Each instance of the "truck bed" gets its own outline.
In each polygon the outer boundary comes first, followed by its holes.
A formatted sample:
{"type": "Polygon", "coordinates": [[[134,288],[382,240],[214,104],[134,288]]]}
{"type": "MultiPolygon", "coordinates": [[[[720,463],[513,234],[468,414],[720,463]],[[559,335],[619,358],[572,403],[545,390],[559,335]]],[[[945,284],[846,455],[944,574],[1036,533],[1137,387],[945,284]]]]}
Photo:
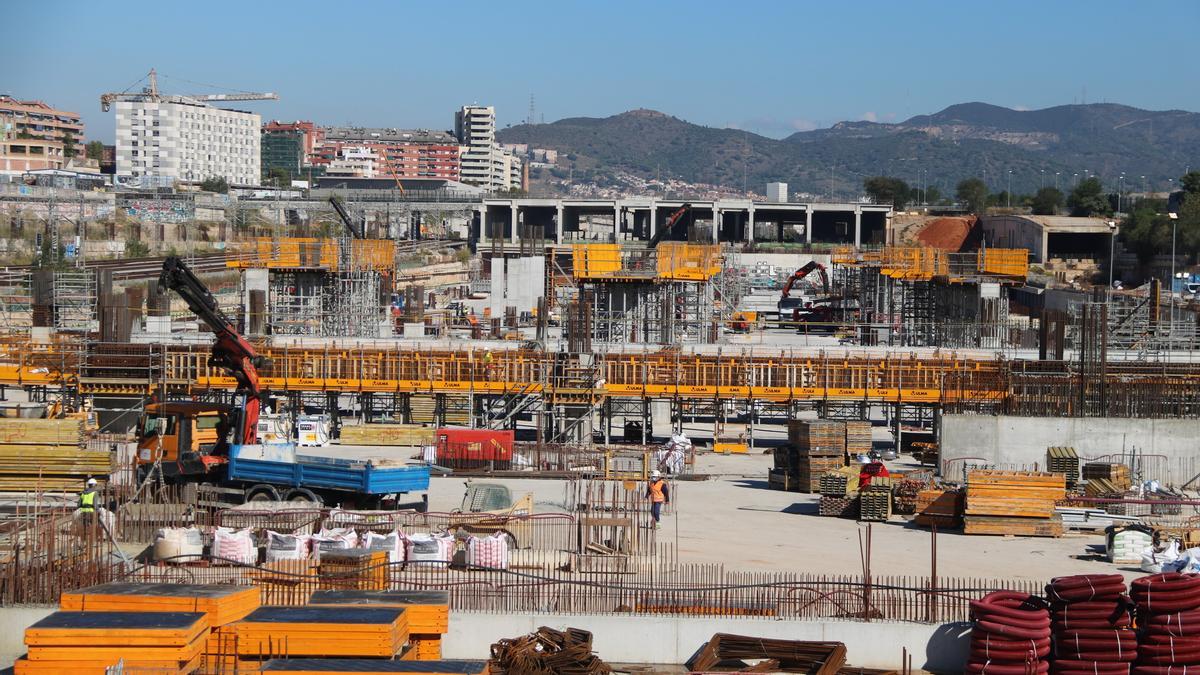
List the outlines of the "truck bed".
{"type": "Polygon", "coordinates": [[[290,444],[237,445],[231,448],[227,473],[230,480],[248,483],[266,483],[299,487],[341,490],[365,494],[382,494],[427,491],[429,484],[429,469],[427,465],[411,462],[414,448],[348,446],[300,447],[290,444]]]}

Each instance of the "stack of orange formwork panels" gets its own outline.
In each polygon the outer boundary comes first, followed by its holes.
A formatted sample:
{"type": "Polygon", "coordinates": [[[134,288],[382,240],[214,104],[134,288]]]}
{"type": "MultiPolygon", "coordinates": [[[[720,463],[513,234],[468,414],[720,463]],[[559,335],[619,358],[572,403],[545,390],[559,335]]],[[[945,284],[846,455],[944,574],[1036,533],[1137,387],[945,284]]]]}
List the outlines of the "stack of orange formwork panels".
{"type": "Polygon", "coordinates": [[[238,657],[245,660],[279,657],[344,657],[359,658],[368,657],[391,658],[400,654],[409,640],[409,629],[405,609],[399,608],[358,606],[354,607],[310,606],[306,607],[261,607],[233,625],[236,636],[238,657]]]}
{"type": "Polygon", "coordinates": [[[448,591],[424,590],[365,591],[345,591],[321,590],[313,593],[309,601],[311,607],[371,607],[404,609],[407,615],[409,631],[409,642],[401,658],[412,660],[436,660],[442,657],[441,643],[443,635],[448,632],[449,596],[448,591]]]}
{"type": "Polygon", "coordinates": [[[203,650],[209,635],[209,627],[205,614],[196,612],[112,611],[58,611],[27,628],[24,639],[29,652],[14,664],[14,675],[39,675],[45,673],[79,675],[103,675],[107,669],[120,663],[130,672],[152,671],[156,673],[186,675],[200,668],[203,650]]]}
{"type": "Polygon", "coordinates": [[[236,635],[232,627],[235,623],[260,607],[260,594],[259,588],[249,586],[129,583],[109,583],[62,594],[59,605],[66,610],[91,611],[119,611],[142,612],[153,611],[198,612],[204,615],[210,629],[204,645],[201,673],[234,673],[238,667],[236,635]]]}

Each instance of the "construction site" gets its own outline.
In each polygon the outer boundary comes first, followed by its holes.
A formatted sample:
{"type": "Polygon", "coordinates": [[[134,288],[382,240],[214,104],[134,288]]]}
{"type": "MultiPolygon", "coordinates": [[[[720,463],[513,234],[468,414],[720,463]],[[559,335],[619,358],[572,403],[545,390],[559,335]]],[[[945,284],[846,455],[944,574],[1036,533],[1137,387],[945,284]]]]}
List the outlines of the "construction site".
{"type": "Polygon", "coordinates": [[[611,238],[546,236],[563,222],[478,216],[467,237],[390,238],[349,196],[320,203],[323,233],[233,226],[220,252],[0,268],[0,618],[0,655],[18,673],[312,673],[1061,672],[1128,673],[1200,663],[1199,649],[1163,654],[1161,635],[1193,645],[1179,618],[1200,608],[1192,592],[1200,566],[1200,455],[1200,312],[1154,280],[1138,288],[1053,295],[1031,284],[1031,250],[975,244],[950,249],[894,239],[884,226],[866,239],[767,253],[722,238],[719,211],[673,205],[639,237],[619,238],[623,214],[573,219],[580,232],[613,230],[611,238]],[[1158,595],[1179,591],[1163,610],[1158,595]]]}

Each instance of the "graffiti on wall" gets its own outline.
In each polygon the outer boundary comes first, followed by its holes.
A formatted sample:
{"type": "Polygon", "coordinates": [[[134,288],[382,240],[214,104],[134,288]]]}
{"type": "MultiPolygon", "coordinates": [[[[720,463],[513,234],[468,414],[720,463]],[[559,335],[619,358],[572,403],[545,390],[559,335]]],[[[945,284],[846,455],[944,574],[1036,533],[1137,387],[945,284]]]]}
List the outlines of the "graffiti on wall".
{"type": "Polygon", "coordinates": [[[193,219],[193,208],[190,202],[175,200],[137,199],[128,202],[125,207],[126,214],[131,218],[135,218],[150,222],[177,223],[184,223],[193,219]]]}

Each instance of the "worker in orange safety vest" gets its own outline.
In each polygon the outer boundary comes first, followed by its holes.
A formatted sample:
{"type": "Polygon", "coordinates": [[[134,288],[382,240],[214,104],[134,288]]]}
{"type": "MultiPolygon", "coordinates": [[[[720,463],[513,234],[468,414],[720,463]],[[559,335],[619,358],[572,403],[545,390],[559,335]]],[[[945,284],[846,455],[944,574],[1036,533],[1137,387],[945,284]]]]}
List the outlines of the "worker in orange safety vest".
{"type": "Polygon", "coordinates": [[[661,511],[663,504],[670,504],[670,498],[669,486],[658,470],[654,470],[651,474],[650,482],[648,483],[646,495],[651,501],[651,513],[653,521],[653,528],[658,529],[661,516],[661,511]]]}

